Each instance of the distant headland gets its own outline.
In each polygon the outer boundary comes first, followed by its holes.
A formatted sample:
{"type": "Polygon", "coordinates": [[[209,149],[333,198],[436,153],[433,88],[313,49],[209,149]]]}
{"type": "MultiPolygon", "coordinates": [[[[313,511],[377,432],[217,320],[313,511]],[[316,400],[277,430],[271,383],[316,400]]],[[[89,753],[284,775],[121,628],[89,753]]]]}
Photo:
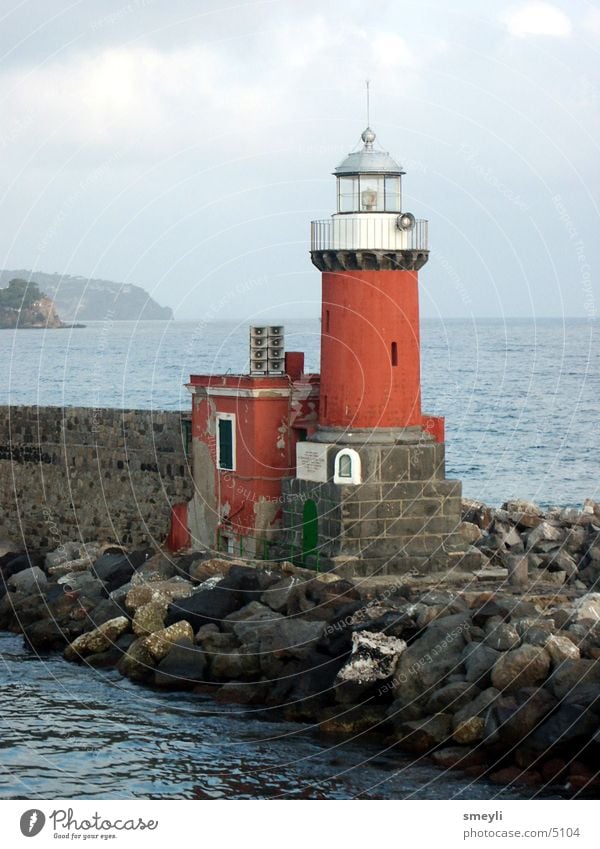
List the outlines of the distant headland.
{"type": "Polygon", "coordinates": [[[77,326],[82,327],[83,325],[69,325],[62,321],[52,300],[45,293],[41,292],[37,284],[20,278],[10,279],[8,287],[0,289],[0,329],[29,329],[48,328],[53,329],[77,326]]]}
{"type": "MultiPolygon", "coordinates": [[[[10,280],[17,279],[36,284],[43,293],[52,301],[63,322],[94,321],[109,320],[113,321],[134,320],[173,320],[172,308],[160,306],[143,288],[135,285],[90,278],[22,269],[16,270],[0,270],[0,296],[10,280]]],[[[42,326],[54,326],[46,324],[42,326]]]]}

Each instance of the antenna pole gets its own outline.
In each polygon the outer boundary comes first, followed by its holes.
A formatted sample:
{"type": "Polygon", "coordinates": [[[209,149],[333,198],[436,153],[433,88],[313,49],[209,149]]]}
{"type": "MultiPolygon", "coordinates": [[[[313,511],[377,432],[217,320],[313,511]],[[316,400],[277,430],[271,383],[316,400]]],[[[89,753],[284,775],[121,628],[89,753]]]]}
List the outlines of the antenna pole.
{"type": "Polygon", "coordinates": [[[367,117],[367,126],[370,126],[370,81],[368,78],[365,82],[366,86],[366,95],[367,117]]]}

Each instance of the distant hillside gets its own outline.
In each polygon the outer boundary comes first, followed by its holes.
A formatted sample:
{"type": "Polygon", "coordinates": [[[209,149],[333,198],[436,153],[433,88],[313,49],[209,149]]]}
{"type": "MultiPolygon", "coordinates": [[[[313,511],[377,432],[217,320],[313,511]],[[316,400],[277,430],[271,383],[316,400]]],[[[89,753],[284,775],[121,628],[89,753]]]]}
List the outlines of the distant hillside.
{"type": "Polygon", "coordinates": [[[65,275],[21,270],[0,270],[0,287],[6,287],[11,279],[19,278],[35,282],[46,295],[53,300],[62,319],[66,321],[121,320],[168,320],[173,318],[172,308],[162,307],[142,288],[131,284],[123,284],[110,281],[65,275]]]}

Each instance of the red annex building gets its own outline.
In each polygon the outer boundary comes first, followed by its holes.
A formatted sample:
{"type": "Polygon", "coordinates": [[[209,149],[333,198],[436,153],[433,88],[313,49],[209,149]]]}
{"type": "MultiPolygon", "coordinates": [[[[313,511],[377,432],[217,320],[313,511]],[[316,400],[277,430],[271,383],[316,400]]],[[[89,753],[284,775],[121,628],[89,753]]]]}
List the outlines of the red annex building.
{"type": "Polygon", "coordinates": [[[190,503],[176,508],[170,543],[212,549],[255,558],[287,557],[307,565],[355,574],[394,573],[416,568],[439,568],[464,557],[464,545],[454,532],[460,521],[461,484],[444,478],[444,419],[422,414],[421,397],[418,271],[428,260],[428,223],[402,210],[402,169],[388,153],[375,148],[375,135],[369,127],[362,133],[362,147],[336,167],[337,211],[327,220],[311,222],[311,261],[322,273],[321,374],[304,374],[304,354],[285,351],[283,327],[250,327],[250,373],[242,375],[192,375],[188,387],[192,395],[192,455],[195,495],[190,503]]]}

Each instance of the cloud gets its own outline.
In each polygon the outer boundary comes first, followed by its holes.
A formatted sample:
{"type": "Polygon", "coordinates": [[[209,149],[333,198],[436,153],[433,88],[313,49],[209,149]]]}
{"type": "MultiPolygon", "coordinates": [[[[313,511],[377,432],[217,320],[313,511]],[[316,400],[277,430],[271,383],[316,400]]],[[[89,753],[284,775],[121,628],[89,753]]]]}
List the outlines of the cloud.
{"type": "Polygon", "coordinates": [[[560,9],[550,4],[543,2],[532,2],[513,9],[503,16],[503,21],[510,34],[516,37],[523,38],[530,36],[568,37],[571,32],[571,22],[568,16],[560,9]]]}

